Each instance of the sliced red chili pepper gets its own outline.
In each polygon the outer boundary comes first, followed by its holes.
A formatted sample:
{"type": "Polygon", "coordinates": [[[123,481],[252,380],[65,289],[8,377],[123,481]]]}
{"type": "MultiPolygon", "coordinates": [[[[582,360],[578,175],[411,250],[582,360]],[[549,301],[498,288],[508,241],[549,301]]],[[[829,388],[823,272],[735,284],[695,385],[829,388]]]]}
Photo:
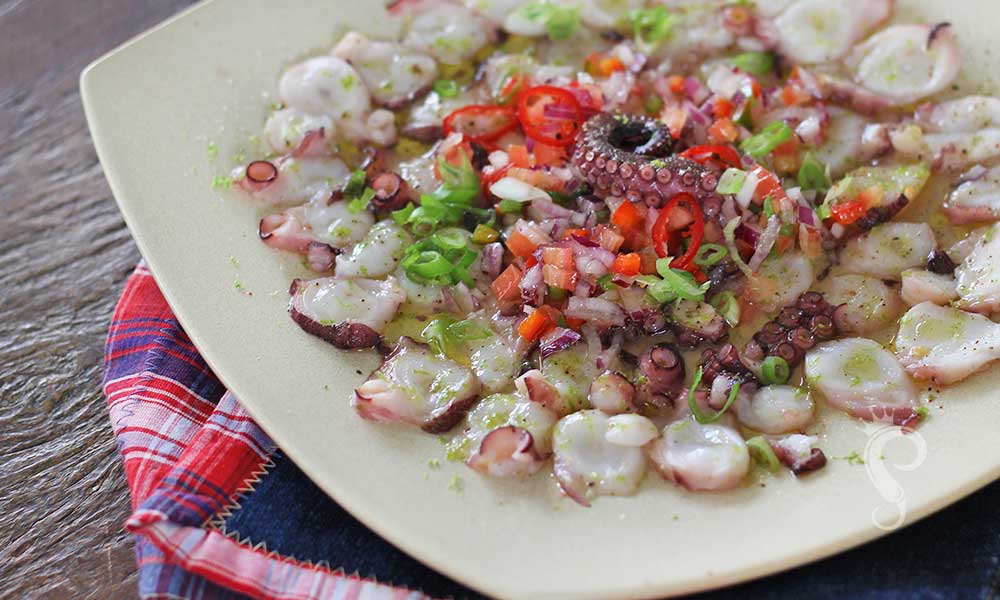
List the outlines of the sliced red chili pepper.
{"type": "Polygon", "coordinates": [[[522,74],[510,74],[504,81],[497,95],[497,103],[504,106],[512,104],[516,106],[521,94],[530,87],[530,78],[522,74]]]}
{"type": "Polygon", "coordinates": [[[652,230],[654,248],[658,256],[664,258],[675,254],[681,250],[681,238],[686,237],[691,240],[683,255],[676,256],[671,263],[671,267],[695,272],[697,266],[693,263],[704,238],[704,220],[701,208],[697,201],[690,193],[680,193],[671,198],[661,210],[652,230]],[[681,209],[689,213],[691,222],[681,229],[670,229],[673,211],[681,209]]]}
{"type": "Polygon", "coordinates": [[[554,146],[566,146],[574,143],[583,121],[583,112],[579,102],[574,94],[564,89],[552,86],[537,86],[527,90],[521,95],[518,105],[518,117],[527,135],[540,142],[554,146]]]}
{"type": "Polygon", "coordinates": [[[464,107],[449,114],[444,120],[444,133],[445,137],[455,132],[463,133],[469,140],[481,143],[486,143],[496,140],[506,133],[516,128],[518,124],[517,116],[512,108],[500,106],[482,105],[473,105],[464,107]]]}
{"type": "Polygon", "coordinates": [[[742,168],[742,165],[739,154],[732,147],[723,145],[698,145],[690,148],[679,154],[680,157],[689,159],[702,164],[706,164],[715,156],[721,159],[725,165],[735,168],[742,168]]]}

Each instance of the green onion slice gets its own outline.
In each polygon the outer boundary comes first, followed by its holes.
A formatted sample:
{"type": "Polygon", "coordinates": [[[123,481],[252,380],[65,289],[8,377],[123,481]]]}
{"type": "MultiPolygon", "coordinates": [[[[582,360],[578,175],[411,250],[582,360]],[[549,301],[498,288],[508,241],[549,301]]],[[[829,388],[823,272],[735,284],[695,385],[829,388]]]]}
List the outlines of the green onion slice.
{"type": "Polygon", "coordinates": [[[762,375],[766,384],[783,384],[787,382],[790,376],[790,368],[787,362],[783,358],[774,356],[769,356],[762,362],[762,375]]]}
{"type": "Polygon", "coordinates": [[[720,178],[716,190],[720,194],[735,194],[739,193],[743,186],[747,175],[745,171],[734,168],[728,168],[720,178]]]}
{"type": "Polygon", "coordinates": [[[764,75],[773,69],[775,62],[774,57],[771,53],[765,52],[745,52],[730,59],[731,64],[742,71],[758,76],[764,75]]]}
{"type": "Polygon", "coordinates": [[[458,96],[459,92],[459,86],[455,80],[449,79],[443,79],[441,80],[437,80],[433,85],[434,90],[441,98],[453,98],[458,96]]]}
{"type": "Polygon", "coordinates": [[[740,148],[746,153],[758,159],[765,157],[780,145],[792,137],[793,132],[789,125],[783,121],[777,121],[768,125],[758,134],[744,140],[741,144],[740,148]]]}
{"type": "Polygon", "coordinates": [[[727,322],[732,328],[739,324],[741,317],[741,309],[740,304],[733,292],[729,291],[724,291],[714,296],[709,302],[727,322]]]}
{"type": "Polygon", "coordinates": [[[694,262],[701,267],[710,267],[716,265],[728,256],[728,249],[723,245],[711,243],[702,244],[695,257],[694,262]]]}
{"type": "Polygon", "coordinates": [[[762,436],[755,436],[746,442],[750,454],[753,460],[769,471],[774,472],[780,467],[780,462],[769,442],[762,436]]]}
{"type": "Polygon", "coordinates": [[[689,407],[697,422],[701,424],[709,424],[718,420],[727,412],[734,402],[738,394],[742,384],[738,381],[734,383],[731,389],[726,403],[719,411],[711,414],[705,413],[697,403],[695,399],[695,392],[703,377],[703,369],[699,366],[692,384],[689,391],[688,400],[689,407]]]}
{"type": "Polygon", "coordinates": [[[803,190],[824,190],[830,188],[830,182],[826,168],[815,156],[813,152],[810,151],[805,154],[796,179],[803,190]]]}

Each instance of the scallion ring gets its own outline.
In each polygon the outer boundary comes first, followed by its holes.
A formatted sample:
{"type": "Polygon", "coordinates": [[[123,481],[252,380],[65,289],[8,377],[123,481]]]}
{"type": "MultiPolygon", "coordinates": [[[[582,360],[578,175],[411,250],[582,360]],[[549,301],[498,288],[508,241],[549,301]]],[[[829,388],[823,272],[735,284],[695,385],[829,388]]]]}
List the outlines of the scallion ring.
{"type": "Polygon", "coordinates": [[[723,407],[717,412],[709,414],[702,410],[695,400],[695,392],[703,377],[703,369],[699,366],[692,384],[689,391],[688,400],[689,407],[697,422],[701,424],[709,424],[718,420],[727,412],[734,402],[738,394],[741,387],[741,382],[736,381],[730,390],[727,401],[723,407]]]}
{"type": "Polygon", "coordinates": [[[769,442],[762,436],[755,436],[746,442],[750,454],[753,459],[765,469],[772,472],[777,470],[780,466],[780,462],[769,442]]]}
{"type": "Polygon", "coordinates": [[[769,356],[762,362],[762,375],[766,384],[783,384],[787,382],[790,376],[790,368],[787,362],[783,358],[775,356],[769,356]]]}
{"type": "Polygon", "coordinates": [[[702,267],[710,267],[717,264],[727,257],[729,253],[727,248],[721,244],[706,243],[701,246],[698,251],[694,260],[696,264],[702,267]]]}

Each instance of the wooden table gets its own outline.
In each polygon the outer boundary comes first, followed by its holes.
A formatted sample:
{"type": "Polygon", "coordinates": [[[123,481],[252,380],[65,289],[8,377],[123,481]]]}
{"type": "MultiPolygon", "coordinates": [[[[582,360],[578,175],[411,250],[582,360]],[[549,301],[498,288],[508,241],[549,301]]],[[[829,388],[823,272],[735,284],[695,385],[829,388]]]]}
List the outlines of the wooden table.
{"type": "Polygon", "coordinates": [[[129,499],[101,392],[103,346],[114,303],[139,256],[111,196],[87,132],[78,90],[79,71],[95,58],[188,5],[192,0],[0,0],[0,211],[0,521],[0,596],[7,598],[134,598],[137,585],[133,543],[121,527],[129,511],[129,499]]]}

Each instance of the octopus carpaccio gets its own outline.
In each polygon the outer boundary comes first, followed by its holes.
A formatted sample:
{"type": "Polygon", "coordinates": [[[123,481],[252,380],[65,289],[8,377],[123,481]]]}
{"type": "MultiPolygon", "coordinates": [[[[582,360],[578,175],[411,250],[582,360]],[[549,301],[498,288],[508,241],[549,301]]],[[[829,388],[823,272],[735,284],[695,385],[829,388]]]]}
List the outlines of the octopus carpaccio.
{"type": "Polygon", "coordinates": [[[632,495],[648,473],[691,491],[720,491],[747,485],[755,464],[804,476],[827,463],[817,434],[817,415],[841,411],[853,419],[917,428],[927,412],[920,389],[960,382],[1000,358],[1000,117],[1000,99],[962,95],[956,84],[961,36],[947,24],[892,24],[893,0],[726,2],[558,0],[399,0],[387,12],[400,34],[388,39],[350,31],[330,50],[288,67],[279,79],[277,102],[259,136],[269,148],[233,173],[237,186],[264,208],[259,237],[276,250],[299,254],[309,272],[291,285],[290,315],[303,330],[345,350],[373,349],[385,356],[382,363],[350,400],[360,417],[446,435],[448,455],[483,477],[530,477],[549,472],[565,495],[586,506],[602,495],[632,495]]]}

